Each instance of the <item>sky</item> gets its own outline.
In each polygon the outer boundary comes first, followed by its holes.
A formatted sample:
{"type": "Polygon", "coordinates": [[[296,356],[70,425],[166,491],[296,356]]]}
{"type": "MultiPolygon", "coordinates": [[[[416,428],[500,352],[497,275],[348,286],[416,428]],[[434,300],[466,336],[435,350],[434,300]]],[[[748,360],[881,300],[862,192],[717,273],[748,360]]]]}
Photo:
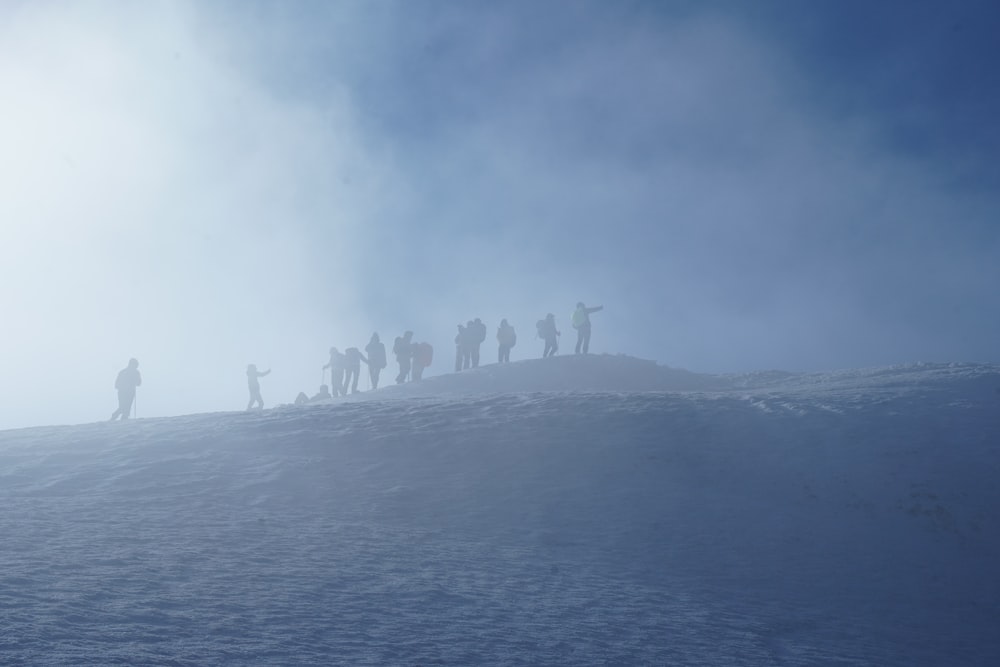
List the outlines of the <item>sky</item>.
{"type": "Polygon", "coordinates": [[[104,419],[115,408],[114,377],[135,356],[145,379],[136,402],[139,417],[242,408],[247,403],[246,364],[273,369],[261,386],[269,406],[317,390],[329,347],[363,347],[374,330],[388,345],[407,328],[436,348],[429,375],[451,371],[456,325],[480,316],[490,329],[483,357],[492,360],[498,320],[508,318],[520,335],[512,360],[541,356],[533,323],[551,311],[562,331],[562,353],[574,347],[569,317],[577,301],[606,308],[595,316],[591,352],[633,355],[697,372],[814,371],[928,361],[996,361],[1000,333],[1000,203],[998,50],[999,9],[973,0],[950,6],[927,2],[684,2],[450,3],[439,0],[356,2],[109,2],[10,2],[0,5],[0,300],[4,369],[0,428],[104,419]]]}

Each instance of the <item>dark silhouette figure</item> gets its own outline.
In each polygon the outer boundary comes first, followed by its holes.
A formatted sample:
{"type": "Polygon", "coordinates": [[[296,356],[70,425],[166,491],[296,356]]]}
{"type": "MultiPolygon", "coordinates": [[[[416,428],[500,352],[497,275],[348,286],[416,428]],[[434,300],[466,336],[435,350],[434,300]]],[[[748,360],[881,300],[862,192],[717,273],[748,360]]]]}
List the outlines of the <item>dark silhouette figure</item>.
{"type": "Polygon", "coordinates": [[[543,358],[554,356],[558,349],[558,338],[562,334],[557,330],[553,313],[549,313],[544,320],[539,320],[536,325],[538,336],[545,341],[545,347],[543,353],[543,358]]]}
{"type": "Polygon", "coordinates": [[[577,331],[578,335],[575,350],[575,354],[587,354],[589,350],[589,345],[591,334],[591,324],[589,315],[602,310],[604,306],[599,306],[591,308],[587,308],[583,302],[578,302],[572,317],[572,325],[577,331]]]}
{"type": "Polygon", "coordinates": [[[343,387],[343,394],[347,395],[349,385],[352,394],[358,392],[357,386],[360,375],[360,366],[363,361],[366,365],[370,362],[357,348],[352,347],[345,350],[345,375],[343,387]]]}
{"type": "Polygon", "coordinates": [[[328,385],[322,384],[317,394],[310,398],[304,392],[300,392],[294,401],[295,405],[305,405],[333,399],[330,393],[328,385]]]}
{"type": "Polygon", "coordinates": [[[250,411],[255,403],[257,404],[259,409],[263,409],[264,403],[260,393],[260,389],[259,378],[269,374],[270,370],[259,372],[254,364],[249,364],[246,372],[248,380],[248,386],[250,394],[250,400],[247,407],[247,411],[250,411]]]}
{"type": "Polygon", "coordinates": [[[328,363],[321,368],[325,369],[330,368],[331,375],[330,386],[333,392],[334,396],[346,395],[344,388],[344,376],[346,361],[345,355],[339,352],[336,347],[330,347],[330,359],[328,363]]]}
{"type": "Polygon", "coordinates": [[[509,363],[510,350],[516,343],[516,333],[513,327],[509,325],[506,319],[502,319],[500,326],[497,332],[497,340],[499,345],[498,358],[498,363],[509,363]]]}
{"type": "MultiPolygon", "coordinates": [[[[457,325],[458,332],[455,338],[456,348],[455,372],[460,372],[463,368],[463,360],[467,360],[467,353],[468,345],[466,327],[461,324],[457,325]]],[[[468,362],[466,362],[464,367],[468,369],[468,362]]]]}
{"type": "Polygon", "coordinates": [[[433,357],[433,348],[429,343],[421,342],[412,345],[412,381],[418,381],[422,379],[422,374],[425,368],[431,365],[433,357]]]}
{"type": "Polygon", "coordinates": [[[474,321],[469,320],[465,326],[462,335],[462,370],[472,368],[472,356],[475,343],[476,334],[474,321]]]}
{"type": "Polygon", "coordinates": [[[394,342],[393,351],[399,366],[399,373],[395,380],[397,384],[401,384],[407,381],[411,368],[412,352],[412,342],[413,331],[406,331],[402,337],[397,337],[394,342]]]}
{"type": "Polygon", "coordinates": [[[471,368],[478,368],[480,357],[480,346],[486,340],[487,330],[485,324],[477,317],[467,328],[470,342],[471,368]]]}
{"type": "Polygon", "coordinates": [[[385,346],[381,343],[377,333],[373,333],[371,338],[365,349],[368,355],[368,364],[372,390],[378,389],[379,378],[381,370],[385,368],[387,364],[385,346]]]}
{"type": "Polygon", "coordinates": [[[118,406],[109,420],[114,421],[120,417],[123,421],[129,419],[136,393],[136,388],[141,385],[141,376],[138,370],[138,361],[131,357],[126,368],[120,371],[114,384],[118,394],[118,406]]]}

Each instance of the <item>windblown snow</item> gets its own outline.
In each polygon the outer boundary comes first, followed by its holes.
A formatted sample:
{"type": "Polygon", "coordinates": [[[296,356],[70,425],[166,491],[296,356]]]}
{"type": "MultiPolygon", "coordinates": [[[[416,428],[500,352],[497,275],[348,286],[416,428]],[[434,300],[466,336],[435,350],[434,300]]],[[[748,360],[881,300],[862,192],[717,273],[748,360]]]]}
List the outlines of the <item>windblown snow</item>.
{"type": "Polygon", "coordinates": [[[917,365],[812,375],[777,373],[708,377],[622,356],[565,357],[486,367],[321,405],[0,432],[0,661],[5,664],[574,665],[1000,665],[1000,365],[917,365]]]}

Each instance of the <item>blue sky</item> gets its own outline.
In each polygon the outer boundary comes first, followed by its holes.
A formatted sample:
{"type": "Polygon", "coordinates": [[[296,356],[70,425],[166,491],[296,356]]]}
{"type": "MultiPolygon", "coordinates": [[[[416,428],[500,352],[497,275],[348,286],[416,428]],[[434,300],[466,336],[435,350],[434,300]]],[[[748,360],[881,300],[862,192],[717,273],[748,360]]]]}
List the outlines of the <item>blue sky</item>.
{"type": "Polygon", "coordinates": [[[856,2],[676,2],[453,3],[419,0],[390,2],[14,3],[0,8],[0,81],[15,102],[1,108],[0,247],[8,277],[0,294],[8,335],[10,425],[88,420],[113,409],[112,377],[131,355],[141,358],[147,416],[245,406],[245,364],[275,367],[262,388],[269,405],[313,389],[328,346],[362,346],[374,329],[388,341],[408,328],[437,349],[433,373],[450,369],[455,324],[480,316],[491,330],[506,316],[521,333],[513,358],[536,357],[533,322],[553,311],[571,349],[570,312],[577,301],[606,306],[594,319],[593,351],[630,354],[697,371],[816,370],[925,361],[995,361],[1000,328],[997,212],[1000,91],[996,74],[998,11],[990,3],[856,2]]]}

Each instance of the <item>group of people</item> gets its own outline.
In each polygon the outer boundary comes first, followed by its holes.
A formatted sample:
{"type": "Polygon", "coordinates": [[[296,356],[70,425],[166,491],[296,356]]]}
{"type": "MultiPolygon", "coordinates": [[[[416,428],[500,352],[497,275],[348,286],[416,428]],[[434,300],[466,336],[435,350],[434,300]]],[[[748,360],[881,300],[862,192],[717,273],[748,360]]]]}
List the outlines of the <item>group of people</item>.
{"type": "MultiPolygon", "coordinates": [[[[331,346],[329,361],[322,368],[324,382],[327,368],[330,372],[330,384],[322,382],[318,393],[311,397],[301,391],[295,399],[296,406],[319,402],[357,392],[362,362],[367,366],[372,391],[378,388],[381,372],[387,365],[386,349],[377,332],[373,333],[363,352],[354,346],[341,351],[331,346]]],[[[427,342],[413,343],[413,331],[408,331],[394,339],[392,351],[400,368],[395,380],[397,384],[421,380],[425,369],[432,364],[434,348],[427,342]]],[[[479,367],[481,345],[486,340],[487,328],[479,317],[459,326],[455,339],[456,349],[455,372],[479,367]]],[[[137,360],[133,358],[117,376],[115,387],[118,393],[119,406],[110,419],[128,419],[132,412],[137,388],[141,383],[137,360]]],[[[572,316],[572,325],[577,331],[576,354],[588,354],[591,335],[590,315],[603,309],[603,305],[589,308],[579,301],[572,316]]],[[[558,350],[558,339],[561,334],[556,325],[554,315],[550,313],[536,323],[537,335],[544,341],[543,358],[555,355],[558,350]]],[[[497,329],[498,363],[509,363],[511,349],[516,345],[517,337],[514,327],[504,318],[497,329]]],[[[259,379],[269,374],[271,370],[259,371],[255,364],[249,364],[246,371],[250,396],[247,411],[264,408],[259,379]]]]}
{"type": "MultiPolygon", "coordinates": [[[[591,335],[591,328],[590,315],[602,310],[604,306],[588,307],[582,302],[578,302],[571,320],[572,325],[577,331],[577,340],[574,354],[588,354],[589,346],[591,335]]],[[[556,325],[554,315],[550,312],[545,318],[536,322],[537,336],[544,340],[545,346],[543,352],[543,358],[555,355],[558,350],[558,338],[561,334],[556,325]]]]}

